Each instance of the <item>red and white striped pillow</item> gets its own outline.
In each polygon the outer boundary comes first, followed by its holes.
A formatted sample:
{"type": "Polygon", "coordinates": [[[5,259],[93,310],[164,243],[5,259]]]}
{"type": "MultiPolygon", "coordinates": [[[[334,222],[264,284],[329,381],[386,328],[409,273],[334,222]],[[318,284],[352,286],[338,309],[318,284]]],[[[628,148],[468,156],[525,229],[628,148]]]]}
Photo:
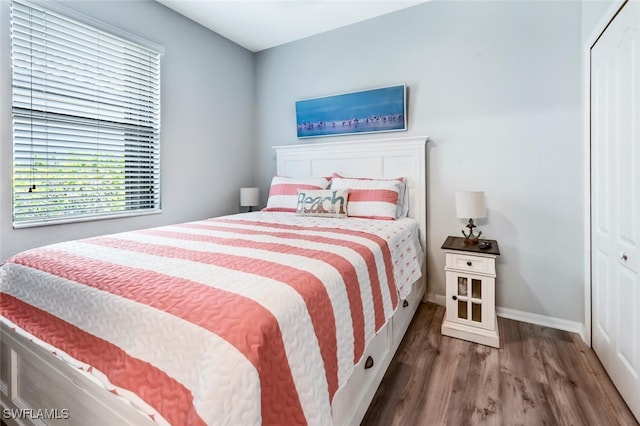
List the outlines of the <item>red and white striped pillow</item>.
{"type": "Polygon", "coordinates": [[[392,179],[346,178],[334,173],[331,183],[331,189],[341,189],[345,188],[349,189],[348,203],[349,207],[348,213],[349,217],[356,217],[374,219],[394,220],[399,216],[399,212],[403,209],[398,207],[400,202],[404,196],[405,183],[403,178],[392,179]]]}
{"type": "Polygon", "coordinates": [[[269,192],[269,195],[266,207],[261,211],[296,212],[298,200],[298,189],[317,190],[326,189],[329,185],[329,179],[321,177],[317,178],[295,178],[279,176],[275,176],[272,180],[269,192]]]}

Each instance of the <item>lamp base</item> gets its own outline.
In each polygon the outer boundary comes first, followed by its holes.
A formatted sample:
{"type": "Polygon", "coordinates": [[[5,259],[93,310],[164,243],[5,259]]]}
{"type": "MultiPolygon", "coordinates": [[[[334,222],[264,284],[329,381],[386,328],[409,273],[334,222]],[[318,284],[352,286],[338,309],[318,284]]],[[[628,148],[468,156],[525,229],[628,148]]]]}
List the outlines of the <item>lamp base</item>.
{"type": "Polygon", "coordinates": [[[480,231],[476,236],[474,233],[472,229],[476,227],[474,223],[473,219],[470,218],[466,227],[470,229],[469,230],[468,236],[463,229],[461,232],[465,238],[464,240],[464,244],[477,244],[479,241],[480,236],[482,235],[482,231],[480,231]]]}

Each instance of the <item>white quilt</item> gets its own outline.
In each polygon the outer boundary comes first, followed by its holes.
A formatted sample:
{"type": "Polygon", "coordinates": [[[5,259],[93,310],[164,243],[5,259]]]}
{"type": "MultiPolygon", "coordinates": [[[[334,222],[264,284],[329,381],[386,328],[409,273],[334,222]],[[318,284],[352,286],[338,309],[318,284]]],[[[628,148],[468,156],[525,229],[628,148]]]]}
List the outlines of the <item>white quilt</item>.
{"type": "Polygon", "coordinates": [[[346,383],[365,348],[388,319],[420,275],[422,254],[416,222],[408,218],[395,221],[302,217],[289,213],[257,212],[62,243],[24,252],[6,261],[0,268],[0,319],[75,366],[80,367],[103,386],[147,413],[159,424],[304,424],[331,425],[331,401],[336,391],[346,383]]]}

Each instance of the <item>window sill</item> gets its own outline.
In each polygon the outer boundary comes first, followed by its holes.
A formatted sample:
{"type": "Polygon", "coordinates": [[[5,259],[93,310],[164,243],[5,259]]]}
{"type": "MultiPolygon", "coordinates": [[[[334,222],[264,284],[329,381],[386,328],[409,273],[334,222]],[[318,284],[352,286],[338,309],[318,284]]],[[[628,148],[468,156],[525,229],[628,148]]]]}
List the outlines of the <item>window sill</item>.
{"type": "Polygon", "coordinates": [[[104,216],[88,216],[59,219],[42,219],[30,221],[18,222],[13,222],[13,229],[22,229],[46,226],[95,221],[104,220],[124,218],[128,217],[145,216],[163,213],[161,209],[155,209],[148,211],[140,211],[123,213],[104,216]]]}

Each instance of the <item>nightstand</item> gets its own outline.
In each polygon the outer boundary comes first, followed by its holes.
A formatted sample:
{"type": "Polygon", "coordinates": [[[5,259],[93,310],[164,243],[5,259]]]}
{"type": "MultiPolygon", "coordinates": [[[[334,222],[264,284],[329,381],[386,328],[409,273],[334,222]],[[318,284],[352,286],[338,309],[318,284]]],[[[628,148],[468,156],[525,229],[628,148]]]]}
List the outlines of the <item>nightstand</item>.
{"type": "Polygon", "coordinates": [[[446,312],[441,329],[442,334],[498,348],[500,344],[495,307],[495,283],[496,275],[495,260],[500,254],[497,241],[493,240],[480,240],[480,242],[490,242],[492,247],[485,249],[479,248],[479,244],[464,244],[464,238],[448,236],[441,248],[445,251],[446,261],[445,269],[446,277],[446,312]]]}

